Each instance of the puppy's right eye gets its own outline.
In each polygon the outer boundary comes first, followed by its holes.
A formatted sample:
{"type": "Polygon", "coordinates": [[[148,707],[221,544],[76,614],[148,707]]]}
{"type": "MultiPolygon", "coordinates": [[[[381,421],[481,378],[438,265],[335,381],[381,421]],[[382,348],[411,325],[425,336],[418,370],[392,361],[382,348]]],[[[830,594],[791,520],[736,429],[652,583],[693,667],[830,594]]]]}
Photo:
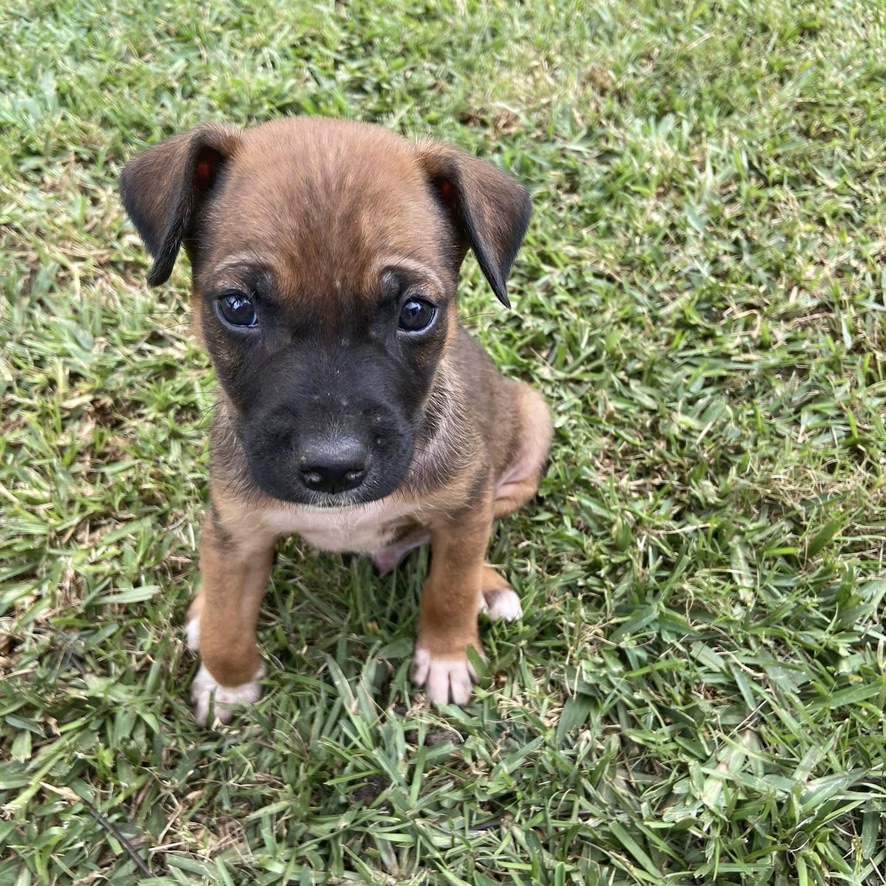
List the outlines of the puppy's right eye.
{"type": "Polygon", "coordinates": [[[241,291],[230,291],[220,296],[217,301],[218,310],[225,322],[232,326],[252,328],[257,326],[258,320],[254,305],[250,297],[241,291]]]}
{"type": "Polygon", "coordinates": [[[436,307],[423,299],[411,298],[402,305],[398,323],[399,329],[405,332],[420,332],[428,328],[434,319],[437,312],[436,307]]]}

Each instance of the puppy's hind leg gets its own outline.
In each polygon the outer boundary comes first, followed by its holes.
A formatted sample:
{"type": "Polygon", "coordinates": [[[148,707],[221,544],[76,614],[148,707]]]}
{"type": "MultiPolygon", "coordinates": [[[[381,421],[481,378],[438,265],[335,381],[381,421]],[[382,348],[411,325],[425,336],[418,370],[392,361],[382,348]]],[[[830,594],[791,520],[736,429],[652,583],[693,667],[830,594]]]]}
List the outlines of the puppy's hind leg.
{"type": "Polygon", "coordinates": [[[518,439],[515,454],[498,477],[494,491],[493,516],[497,519],[512,512],[533,497],[537,491],[549,451],[553,434],[550,410],[540,394],[526,384],[515,382],[518,387],[515,400],[518,439]]]}
{"type": "MultiPolygon", "coordinates": [[[[517,416],[518,440],[515,454],[497,479],[494,493],[493,512],[495,519],[507,515],[529,500],[537,491],[549,450],[553,433],[550,411],[542,397],[526,384],[514,383],[518,386],[515,399],[517,416]]],[[[483,570],[482,589],[484,602],[481,609],[493,620],[513,621],[522,617],[522,608],[518,595],[493,567],[486,565],[483,570]]]]}

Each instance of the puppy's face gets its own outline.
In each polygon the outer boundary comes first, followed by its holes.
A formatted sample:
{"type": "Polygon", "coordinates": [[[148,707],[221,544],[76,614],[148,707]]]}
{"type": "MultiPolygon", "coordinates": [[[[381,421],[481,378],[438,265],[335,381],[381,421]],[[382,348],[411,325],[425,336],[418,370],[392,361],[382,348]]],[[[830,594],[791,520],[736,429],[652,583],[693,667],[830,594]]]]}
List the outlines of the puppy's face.
{"type": "Polygon", "coordinates": [[[416,146],[380,128],[311,118],[271,123],[244,133],[210,126],[152,148],[127,167],[123,177],[124,202],[156,259],[151,282],[166,279],[181,243],[190,254],[194,275],[194,322],[213,360],[255,483],[273,499],[318,506],[340,506],[380,499],[399,487],[410,465],[418,436],[427,432],[427,404],[438,368],[456,328],[455,291],[457,272],[467,247],[473,247],[496,293],[505,301],[504,279],[528,219],[528,199],[520,185],[493,167],[440,146],[416,146]]]}
{"type": "Polygon", "coordinates": [[[257,484],[273,498],[310,505],[342,505],[382,498],[398,487],[410,465],[424,402],[454,326],[455,255],[449,222],[407,144],[383,131],[359,127],[317,132],[301,127],[270,127],[247,133],[221,179],[200,235],[204,247],[195,254],[195,313],[222,386],[235,411],[237,431],[257,484]]]}

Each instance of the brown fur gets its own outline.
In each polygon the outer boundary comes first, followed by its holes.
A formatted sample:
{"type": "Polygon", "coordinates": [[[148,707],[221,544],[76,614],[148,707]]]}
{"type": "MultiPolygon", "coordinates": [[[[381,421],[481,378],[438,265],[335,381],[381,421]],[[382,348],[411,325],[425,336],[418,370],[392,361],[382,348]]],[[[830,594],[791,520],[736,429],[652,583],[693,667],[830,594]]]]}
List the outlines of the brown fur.
{"type": "MultiPolygon", "coordinates": [[[[169,140],[137,157],[123,173],[122,188],[126,206],[155,259],[150,281],[158,284],[167,278],[181,245],[193,261],[193,327],[209,348],[221,377],[237,373],[246,357],[219,326],[208,293],[244,286],[257,267],[273,283],[275,296],[286,318],[285,335],[337,335],[341,316],[372,316],[377,309],[378,282],[385,267],[406,267],[447,311],[444,343],[432,357],[422,352],[417,365],[433,372],[410,465],[401,484],[386,497],[340,508],[309,509],[270,497],[254,481],[238,430],[244,407],[222,386],[212,435],[210,509],[204,524],[200,555],[203,584],[189,611],[208,678],[220,695],[256,681],[261,667],[254,631],[277,539],[295,530],[320,547],[347,549],[349,544],[378,556],[431,538],[432,563],[421,601],[414,678],[427,684],[431,700],[466,702],[467,646],[481,650],[476,617],[484,600],[492,612],[512,589],[484,560],[493,521],[525,503],[537,489],[552,434],[549,412],[540,396],[524,384],[503,378],[483,351],[458,324],[454,304],[458,267],[471,247],[497,296],[506,303],[505,280],[528,218],[528,199],[519,184],[488,164],[444,146],[427,143],[416,146],[385,130],[350,123],[307,118],[273,122],[245,132],[213,124],[169,140]]],[[[286,347],[277,344],[268,358],[268,380],[273,385],[273,361],[286,347]]],[[[199,718],[207,711],[194,684],[199,718]]],[[[217,715],[226,720],[231,714],[217,699],[217,715]]]]}

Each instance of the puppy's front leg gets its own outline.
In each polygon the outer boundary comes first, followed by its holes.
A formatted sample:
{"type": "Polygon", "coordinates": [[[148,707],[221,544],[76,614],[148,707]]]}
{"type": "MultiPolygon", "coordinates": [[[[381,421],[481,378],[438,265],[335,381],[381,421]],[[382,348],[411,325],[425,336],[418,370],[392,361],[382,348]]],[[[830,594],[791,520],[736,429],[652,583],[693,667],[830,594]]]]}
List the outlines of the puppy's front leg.
{"type": "Polygon", "coordinates": [[[492,523],[491,502],[485,502],[480,507],[455,521],[431,530],[432,557],[430,573],[423,590],[420,605],[416,649],[410,677],[417,686],[425,686],[428,699],[435,703],[453,703],[463,705],[468,702],[476,675],[466,655],[466,648],[471,646],[482,655],[478,626],[478,615],[481,608],[484,561],[492,523]]]}
{"type": "Polygon", "coordinates": [[[272,566],[275,537],[255,532],[254,527],[240,536],[222,526],[217,515],[211,510],[204,523],[200,552],[202,588],[189,608],[187,630],[189,647],[200,652],[203,661],[190,689],[197,723],[206,725],[211,705],[218,720],[228,722],[232,716],[232,705],[241,702],[254,703],[260,696],[259,681],[264,672],[256,643],[255,633],[258,616],[272,566]]]}

